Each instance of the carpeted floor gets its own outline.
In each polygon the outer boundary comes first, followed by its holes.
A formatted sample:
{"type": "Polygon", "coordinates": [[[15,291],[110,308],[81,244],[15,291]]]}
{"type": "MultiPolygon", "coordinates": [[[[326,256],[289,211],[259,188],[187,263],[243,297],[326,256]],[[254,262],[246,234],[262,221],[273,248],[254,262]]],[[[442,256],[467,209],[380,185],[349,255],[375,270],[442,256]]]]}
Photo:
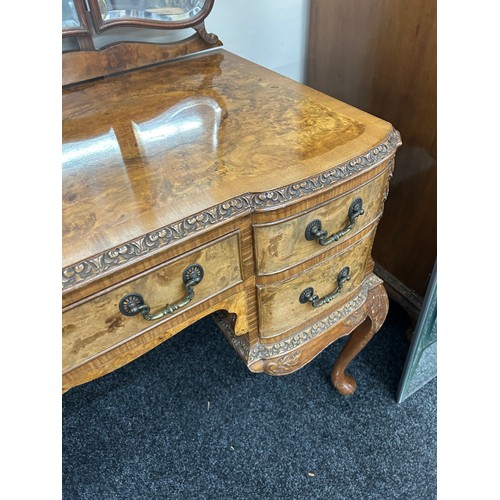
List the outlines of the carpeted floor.
{"type": "Polygon", "coordinates": [[[428,500],[436,498],[436,379],[427,384],[400,405],[396,405],[396,393],[409,344],[405,337],[408,319],[399,306],[392,301],[388,319],[374,339],[347,369],[357,379],[358,389],[352,397],[345,397],[333,390],[329,381],[330,369],[345,340],[337,341],[297,373],[282,377],[249,373],[211,318],[205,318],[138,360],[107,376],[71,390],[63,396],[63,496],[64,500],[103,499],[269,499],[304,500],[315,499],[382,500],[395,499],[428,500]]]}

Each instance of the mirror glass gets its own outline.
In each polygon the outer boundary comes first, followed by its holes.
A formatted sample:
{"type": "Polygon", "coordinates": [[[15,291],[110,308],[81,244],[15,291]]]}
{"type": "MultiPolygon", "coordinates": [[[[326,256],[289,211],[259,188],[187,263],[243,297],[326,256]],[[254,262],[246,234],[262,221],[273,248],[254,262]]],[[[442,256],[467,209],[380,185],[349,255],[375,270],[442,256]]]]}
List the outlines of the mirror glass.
{"type": "Polygon", "coordinates": [[[204,7],[206,0],[99,0],[101,15],[103,21],[109,21],[126,18],[160,21],[180,22],[187,21],[196,17],[204,7]]]}
{"type": "Polygon", "coordinates": [[[73,0],[62,0],[62,29],[65,30],[79,28],[81,27],[81,23],[78,16],[73,0]]]}

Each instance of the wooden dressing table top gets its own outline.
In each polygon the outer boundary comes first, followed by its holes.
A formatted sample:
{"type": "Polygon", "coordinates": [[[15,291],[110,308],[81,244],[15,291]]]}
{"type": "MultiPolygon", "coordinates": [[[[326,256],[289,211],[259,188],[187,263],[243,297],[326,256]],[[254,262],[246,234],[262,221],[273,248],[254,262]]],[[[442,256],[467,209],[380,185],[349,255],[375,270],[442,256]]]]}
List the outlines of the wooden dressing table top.
{"type": "Polygon", "coordinates": [[[63,291],[72,290],[182,239],[234,216],[247,212],[271,209],[308,196],[347,177],[359,175],[385,156],[392,154],[399,143],[399,136],[389,123],[243,59],[222,49],[211,52],[65,88],[63,96],[63,291]]]}

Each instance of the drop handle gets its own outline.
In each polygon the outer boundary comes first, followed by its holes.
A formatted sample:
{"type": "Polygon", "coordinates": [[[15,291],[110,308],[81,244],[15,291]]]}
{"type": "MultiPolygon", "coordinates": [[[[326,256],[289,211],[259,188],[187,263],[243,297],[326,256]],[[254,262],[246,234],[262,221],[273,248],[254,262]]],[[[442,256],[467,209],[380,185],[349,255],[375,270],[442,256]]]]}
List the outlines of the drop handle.
{"type": "Polygon", "coordinates": [[[194,287],[202,281],[204,274],[203,268],[198,264],[193,264],[184,270],[182,274],[182,278],[185,290],[185,296],[177,302],[165,305],[163,309],[150,315],[150,306],[146,304],[141,294],[137,293],[129,293],[122,298],[119,303],[119,311],[126,316],[133,316],[138,314],[142,314],[143,318],[149,321],[154,321],[172,314],[189,303],[195,297],[194,287]]]}
{"type": "Polygon", "coordinates": [[[338,273],[337,280],[337,289],[331,293],[322,298],[315,294],[313,288],[309,287],[303,290],[299,297],[299,301],[302,303],[310,302],[314,308],[320,307],[330,302],[341,293],[343,286],[346,281],[350,280],[350,268],[346,266],[338,273]]]}
{"type": "Polygon", "coordinates": [[[328,235],[328,231],[322,229],[322,224],[320,220],[316,219],[310,222],[307,226],[305,232],[305,236],[306,240],[310,241],[317,239],[320,245],[325,246],[337,241],[348,233],[354,228],[356,219],[365,213],[362,206],[363,202],[361,198],[356,198],[349,207],[348,212],[348,219],[349,221],[345,227],[339,231],[329,236],[328,235]]]}

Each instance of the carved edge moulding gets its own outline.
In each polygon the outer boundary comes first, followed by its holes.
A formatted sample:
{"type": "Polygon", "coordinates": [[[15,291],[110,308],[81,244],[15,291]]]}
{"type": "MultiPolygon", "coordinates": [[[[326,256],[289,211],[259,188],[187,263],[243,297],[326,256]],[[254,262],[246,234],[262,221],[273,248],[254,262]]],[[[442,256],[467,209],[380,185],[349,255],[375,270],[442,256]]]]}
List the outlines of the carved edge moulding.
{"type": "Polygon", "coordinates": [[[226,201],[209,209],[159,229],[87,259],[62,268],[62,291],[73,290],[87,283],[102,277],[131,263],[153,254],[196,233],[215,226],[227,220],[247,213],[271,210],[276,207],[282,207],[308,195],[322,191],[340,181],[376,166],[392,155],[401,144],[400,133],[393,128],[384,141],[366,153],[341,165],[332,168],[320,174],[286,186],[262,193],[247,193],[226,201]]]}
{"type": "Polygon", "coordinates": [[[354,297],[338,309],[291,336],[273,344],[254,343],[251,347],[246,336],[237,336],[230,321],[232,316],[223,311],[217,311],[211,315],[251,372],[262,372],[276,376],[289,374],[297,371],[319,354],[328,346],[340,338],[351,334],[351,336],[333,367],[331,374],[331,382],[335,388],[345,395],[352,395],[356,389],[356,380],[344,372],[354,357],[361,351],[381,327],[387,315],[389,305],[387,293],[380,278],[371,273],[362,283],[354,297]]]}
{"type": "MultiPolygon", "coordinates": [[[[324,332],[342,322],[354,328],[360,323],[360,319],[364,317],[361,308],[367,299],[369,290],[383,281],[375,275],[372,274],[363,281],[356,296],[334,312],[304,329],[283,340],[273,344],[263,344],[259,342],[250,347],[247,338],[235,335],[233,328],[227,320],[225,312],[217,311],[213,316],[235,349],[249,367],[258,361],[287,355],[309,342],[324,332]]],[[[296,370],[290,369],[279,374],[291,373],[296,370]]]]}

